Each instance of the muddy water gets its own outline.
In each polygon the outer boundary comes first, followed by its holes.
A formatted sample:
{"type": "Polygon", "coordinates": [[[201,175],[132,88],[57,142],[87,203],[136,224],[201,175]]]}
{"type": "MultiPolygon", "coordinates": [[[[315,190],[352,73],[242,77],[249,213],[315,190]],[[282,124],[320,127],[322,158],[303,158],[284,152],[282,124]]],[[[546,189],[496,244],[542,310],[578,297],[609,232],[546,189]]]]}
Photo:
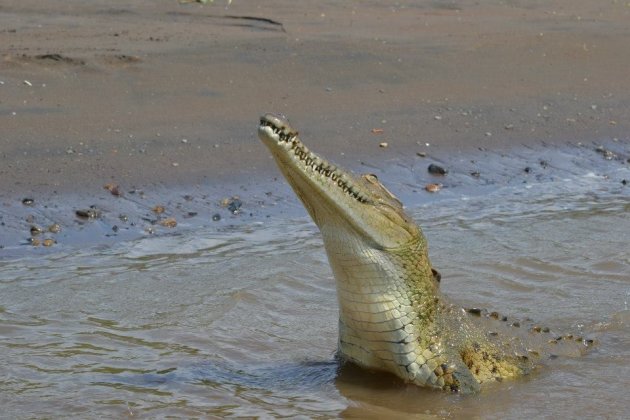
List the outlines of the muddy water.
{"type": "Polygon", "coordinates": [[[61,247],[34,255],[16,255],[0,261],[0,405],[5,418],[58,417],[129,417],[150,418],[171,416],[388,417],[404,416],[510,418],[598,416],[621,419],[630,409],[627,397],[630,374],[630,254],[628,250],[630,198],[627,188],[609,178],[629,177],[626,164],[608,178],[586,171],[539,182],[495,184],[485,189],[453,188],[428,202],[399,185],[415,219],[421,223],[430,243],[434,265],[442,271],[444,292],[463,305],[480,306],[523,318],[529,317],[558,331],[580,332],[597,339],[597,346],[586,357],[553,359],[528,378],[495,386],[472,398],[436,393],[403,384],[389,376],[361,371],[335,361],[337,317],[335,286],[316,227],[301,213],[263,218],[219,229],[214,225],[90,247],[61,247]]]}

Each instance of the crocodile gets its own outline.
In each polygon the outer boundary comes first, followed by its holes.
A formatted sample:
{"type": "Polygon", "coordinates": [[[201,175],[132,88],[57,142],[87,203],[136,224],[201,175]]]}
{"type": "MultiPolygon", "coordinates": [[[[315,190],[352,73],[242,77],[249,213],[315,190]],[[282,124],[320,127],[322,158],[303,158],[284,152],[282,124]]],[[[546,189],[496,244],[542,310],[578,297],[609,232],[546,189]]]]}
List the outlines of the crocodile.
{"type": "Polygon", "coordinates": [[[464,309],[450,302],[440,291],[441,275],[432,266],[429,258],[427,241],[421,229],[405,212],[399,199],[372,174],[357,176],[332,164],[307,148],[285,118],[275,114],[265,114],[259,119],[258,136],[270,151],[280,170],[320,230],[329,262],[336,280],[339,309],[338,357],[367,369],[389,372],[406,382],[425,387],[463,393],[473,393],[480,390],[481,385],[526,375],[557,353],[581,354],[593,341],[570,335],[556,336],[549,330],[529,322],[514,321],[498,314],[474,308],[464,309]]]}

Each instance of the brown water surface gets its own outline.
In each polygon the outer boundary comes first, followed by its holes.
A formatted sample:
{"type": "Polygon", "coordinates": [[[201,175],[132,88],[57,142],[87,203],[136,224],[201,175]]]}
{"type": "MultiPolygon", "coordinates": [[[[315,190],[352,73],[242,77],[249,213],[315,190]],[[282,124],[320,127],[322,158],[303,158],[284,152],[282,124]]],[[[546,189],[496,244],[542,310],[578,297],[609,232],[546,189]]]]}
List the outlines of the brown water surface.
{"type": "MultiPolygon", "coordinates": [[[[402,182],[392,185],[410,204],[410,212],[422,225],[429,240],[433,262],[442,271],[444,293],[464,305],[482,307],[545,324],[558,332],[570,331],[594,337],[598,344],[585,357],[552,359],[527,378],[490,387],[478,395],[466,397],[432,392],[401,383],[392,377],[340,365],[334,356],[337,337],[337,307],[335,286],[316,227],[299,211],[282,214],[280,207],[267,209],[271,217],[245,219],[239,224],[205,224],[192,229],[79,249],[68,246],[49,251],[0,260],[0,402],[5,418],[55,417],[182,417],[211,416],[404,417],[408,416],[510,418],[602,416],[621,419],[630,409],[626,397],[630,367],[630,256],[627,245],[630,228],[628,189],[590,171],[579,176],[561,176],[541,182],[514,183],[472,190],[462,186],[445,190],[441,196],[418,195],[402,182]]],[[[627,176],[628,168],[621,164],[609,177],[627,176]]]]}

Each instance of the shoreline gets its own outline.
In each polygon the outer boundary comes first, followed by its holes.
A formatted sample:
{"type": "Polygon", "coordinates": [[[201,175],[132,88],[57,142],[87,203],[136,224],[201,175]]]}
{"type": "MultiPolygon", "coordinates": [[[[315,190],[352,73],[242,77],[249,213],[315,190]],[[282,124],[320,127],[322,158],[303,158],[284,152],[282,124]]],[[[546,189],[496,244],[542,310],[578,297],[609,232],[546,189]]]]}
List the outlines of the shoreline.
{"type": "MultiPolygon", "coordinates": [[[[212,184],[182,184],[178,185],[154,184],[139,186],[112,183],[95,185],[89,190],[79,189],[73,192],[50,192],[23,197],[2,197],[0,209],[0,259],[42,254],[71,253],[83,249],[115,247],[119,243],[153,237],[176,235],[196,236],[198,232],[228,232],[280,220],[308,217],[300,202],[276,168],[273,161],[267,168],[252,179],[241,178],[212,184]],[[51,233],[52,225],[58,225],[60,232],[51,233]],[[95,212],[93,217],[83,216],[91,211],[95,212]]],[[[551,197],[571,191],[575,194],[589,196],[594,200],[611,199],[616,202],[630,199],[630,155],[625,154],[630,142],[609,142],[603,147],[592,145],[513,146],[509,152],[484,150],[470,151],[455,151],[445,150],[423,157],[417,155],[401,156],[380,162],[362,160],[343,166],[355,173],[374,173],[409,209],[428,208],[428,216],[454,201],[477,200],[507,188],[519,195],[530,189],[551,197]],[[438,164],[449,172],[445,175],[430,174],[427,167],[432,164],[438,164]],[[440,184],[438,192],[429,192],[424,188],[430,184],[440,184]]],[[[421,227],[426,221],[418,220],[421,227]]]]}

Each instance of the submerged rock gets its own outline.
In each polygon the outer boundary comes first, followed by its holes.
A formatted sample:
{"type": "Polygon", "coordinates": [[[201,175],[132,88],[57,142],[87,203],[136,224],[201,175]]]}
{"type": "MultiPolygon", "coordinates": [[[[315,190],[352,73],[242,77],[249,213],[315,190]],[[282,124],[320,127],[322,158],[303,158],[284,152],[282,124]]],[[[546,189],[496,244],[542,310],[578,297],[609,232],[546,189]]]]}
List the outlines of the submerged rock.
{"type": "Polygon", "coordinates": [[[234,196],[230,198],[226,198],[221,201],[221,206],[226,207],[231,213],[235,215],[239,213],[243,203],[242,202],[238,196],[234,196]]]}
{"type": "Polygon", "coordinates": [[[159,222],[162,226],[170,228],[173,228],[177,226],[177,221],[173,218],[172,217],[163,220],[159,222]]]}
{"type": "Polygon", "coordinates": [[[445,175],[449,172],[446,169],[441,166],[434,164],[430,164],[428,167],[428,172],[433,175],[445,175]]]}
{"type": "Polygon", "coordinates": [[[428,184],[425,186],[425,190],[432,193],[437,192],[441,190],[442,186],[441,184],[428,184]]]}
{"type": "Polygon", "coordinates": [[[617,158],[617,155],[613,152],[600,146],[595,149],[595,151],[599,153],[607,160],[612,160],[617,158]]]}
{"type": "Polygon", "coordinates": [[[57,223],[53,223],[48,227],[48,231],[55,234],[60,232],[61,230],[61,226],[57,223]]]}
{"type": "Polygon", "coordinates": [[[82,218],[93,219],[99,218],[101,215],[101,211],[96,208],[95,206],[92,206],[88,209],[84,209],[76,210],[75,213],[78,217],[82,218]]]}

